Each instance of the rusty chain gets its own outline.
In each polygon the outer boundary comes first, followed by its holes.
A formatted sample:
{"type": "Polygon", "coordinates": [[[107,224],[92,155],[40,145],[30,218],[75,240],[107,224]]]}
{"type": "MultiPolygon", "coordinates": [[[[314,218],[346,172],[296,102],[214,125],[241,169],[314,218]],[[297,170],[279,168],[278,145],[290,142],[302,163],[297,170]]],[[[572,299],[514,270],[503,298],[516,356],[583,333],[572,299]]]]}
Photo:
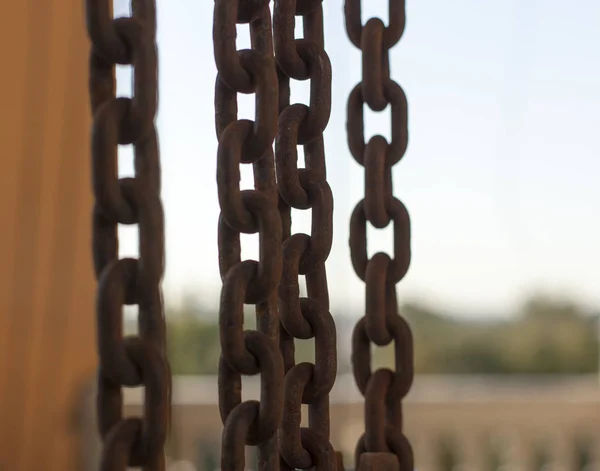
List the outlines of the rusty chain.
{"type": "Polygon", "coordinates": [[[301,469],[334,470],[341,464],[340,456],[335,454],[330,442],[329,397],[337,373],[336,331],[333,318],[329,311],[329,298],[325,264],[332,246],[333,195],[327,182],[323,132],[328,124],[331,108],[331,65],[324,47],[323,14],[322,0],[275,0],[273,16],[274,45],[279,77],[279,123],[275,149],[277,178],[283,227],[283,270],[279,290],[279,303],[282,329],[280,343],[285,369],[283,418],[280,432],[281,470],[301,469]],[[311,234],[298,233],[291,235],[291,209],[311,210],[312,220],[311,234]],[[296,365],[293,339],[315,339],[315,363],[303,362],[296,365]],[[300,103],[290,104],[290,79],[310,81],[310,102],[308,106],[300,103]],[[295,39],[295,18],[298,14],[303,20],[303,39],[295,39]],[[302,404],[308,404],[309,421],[308,427],[302,427],[302,404]],[[305,168],[298,168],[298,145],[304,146],[305,168]],[[305,276],[307,291],[307,297],[300,297],[299,278],[305,276]]]}
{"type": "Polygon", "coordinates": [[[164,220],[160,192],[160,164],[155,119],[157,104],[156,10],[154,0],[131,0],[132,17],[113,19],[111,0],[86,0],[87,31],[91,40],[89,87],[93,120],[91,149],[93,190],[95,199],[93,218],[93,250],[95,271],[98,282],[96,307],[99,357],[97,406],[99,430],[104,443],[100,469],[108,471],[124,470],[129,466],[138,466],[148,471],[162,471],[165,466],[164,447],[170,420],[170,371],[165,351],[165,324],[161,286],[164,269],[164,220]],[[139,229],[139,258],[118,259],[118,224],[137,224],[139,229]],[[123,418],[122,387],[145,387],[144,417],[123,418]],[[115,86],[115,64],[129,64],[134,69],[133,98],[117,98],[115,86]],[[118,178],[118,145],[130,145],[134,147],[135,178],[118,178]],[[138,305],[138,335],[123,338],[123,305],[138,305]]]}
{"type": "Polygon", "coordinates": [[[350,246],[352,262],[355,272],[366,285],[366,315],[356,324],[352,341],[352,365],[357,386],[365,397],[365,432],[358,442],[355,453],[356,467],[362,469],[398,469],[402,471],[412,471],[414,467],[412,447],[403,432],[402,400],[410,389],[413,379],[413,344],[411,331],[406,321],[399,315],[396,294],[396,285],[405,275],[410,264],[410,220],[405,205],[393,195],[392,168],[404,155],[408,142],[406,97],[402,89],[390,76],[389,49],[395,45],[403,34],[405,23],[405,0],[389,0],[390,19],[387,28],[379,18],[372,18],[363,26],[361,18],[361,0],[345,0],[345,18],[347,33],[352,43],[362,51],[362,80],[351,92],[348,102],[347,134],[350,151],[355,160],[365,168],[365,197],[354,209],[350,224],[350,246]],[[365,143],[363,107],[365,103],[374,111],[381,111],[391,104],[392,126],[391,144],[378,134],[365,143]],[[379,230],[394,222],[394,259],[383,253],[377,253],[369,260],[367,253],[367,221],[379,230]],[[371,343],[384,347],[394,341],[395,371],[383,369],[371,372],[371,343]],[[390,459],[396,456],[396,464],[390,467],[390,459]]]}
{"type": "MultiPolygon", "coordinates": [[[[274,22],[276,64],[274,60],[269,1],[216,0],[213,33],[218,74],[215,90],[216,125],[219,142],[217,173],[221,211],[219,223],[219,260],[223,284],[220,312],[221,358],[219,368],[219,404],[224,425],[222,459],[223,469],[244,469],[246,445],[259,446],[259,469],[334,469],[341,465],[329,441],[329,396],[336,374],[335,326],[329,310],[325,263],[331,248],[333,199],[326,179],[323,133],[329,119],[331,100],[331,69],[324,47],[322,1],[276,0],[274,22]],[[311,105],[289,104],[289,80],[311,80],[311,105]],[[261,374],[261,401],[242,401],[240,376],[261,374]],[[291,233],[291,208],[313,211],[311,235],[291,233]],[[294,338],[315,339],[315,364],[294,362],[294,338]],[[256,94],[256,121],[237,120],[237,93],[256,94]],[[241,260],[240,234],[259,234],[260,261],[241,260]],[[237,23],[250,25],[252,49],[237,52],[235,43],[237,23]],[[240,163],[253,164],[254,190],[240,190],[240,163]],[[257,331],[244,331],[243,304],[256,305],[257,331]],[[304,39],[294,40],[295,15],[304,16],[304,39]],[[297,145],[305,146],[306,169],[297,168],[297,145]],[[309,404],[309,427],[300,427],[302,403],[309,404]],[[307,298],[299,298],[299,275],[306,275],[307,298]],[[276,134],[277,184],[272,146],[276,134]]],[[[111,20],[110,1],[87,1],[87,23],[92,45],[90,61],[90,93],[94,118],[92,142],[94,209],[94,261],[98,279],[99,425],[104,444],[101,469],[110,470],[142,465],[145,470],[164,470],[164,446],[169,421],[170,377],[165,352],[165,328],[160,284],[164,269],[164,239],[158,147],[154,121],[157,103],[157,77],[155,5],[152,0],[132,0],[132,17],[111,20]],[[139,224],[140,259],[118,259],[117,224],[139,224]],[[122,418],[122,387],[145,386],[144,418],[122,418]],[[132,64],[135,76],[133,99],[115,97],[114,65],[132,64]],[[117,145],[134,144],[136,178],[117,179],[117,145]],[[126,303],[139,305],[139,336],[122,338],[122,308],[126,303]]],[[[348,104],[348,141],[353,156],[365,169],[365,195],[352,214],[350,244],[354,271],[366,283],[367,311],[354,330],[352,359],[357,386],[365,396],[365,433],[355,449],[357,466],[365,452],[365,466],[389,465],[389,456],[396,455],[400,471],[413,470],[412,448],[402,431],[402,400],[412,385],[412,337],[407,323],[398,315],[395,284],[404,277],[410,263],[410,222],[405,206],[393,196],[391,167],[402,158],[407,146],[407,106],[404,92],[390,77],[388,50],[399,40],[404,28],[404,0],[390,0],[390,26],[374,18],[362,27],[360,0],[345,0],[346,24],[350,40],[363,51],[363,81],[352,91],[348,104]],[[392,106],[392,143],[377,135],[364,144],[363,103],[376,112],[392,106]],[[394,222],[394,260],[381,252],[367,259],[366,221],[380,229],[394,222]],[[395,342],[396,369],[371,372],[371,342],[381,346],[395,342]]]]}
{"type": "Polygon", "coordinates": [[[214,52],[218,73],[215,90],[216,129],[218,138],[217,181],[221,213],[219,223],[219,265],[223,283],[219,315],[222,352],[219,367],[219,407],[224,426],[222,443],[221,470],[245,470],[245,445],[258,446],[259,471],[279,470],[279,444],[277,432],[281,422],[283,394],[283,360],[278,346],[280,329],[277,294],[282,269],[281,226],[274,164],[273,143],[277,130],[278,82],[273,50],[270,6],[268,0],[216,0],[214,7],[214,52]],[[241,260],[240,235],[259,233],[259,261],[241,260]],[[260,401],[242,401],[242,375],[257,375],[261,376],[260,401]],[[255,94],[255,121],[237,119],[237,93],[255,94]],[[236,24],[249,24],[251,43],[250,50],[236,51],[236,24]],[[254,189],[240,190],[240,167],[241,163],[253,165],[254,189]],[[244,304],[254,304],[256,310],[257,330],[244,332],[244,304]]]}

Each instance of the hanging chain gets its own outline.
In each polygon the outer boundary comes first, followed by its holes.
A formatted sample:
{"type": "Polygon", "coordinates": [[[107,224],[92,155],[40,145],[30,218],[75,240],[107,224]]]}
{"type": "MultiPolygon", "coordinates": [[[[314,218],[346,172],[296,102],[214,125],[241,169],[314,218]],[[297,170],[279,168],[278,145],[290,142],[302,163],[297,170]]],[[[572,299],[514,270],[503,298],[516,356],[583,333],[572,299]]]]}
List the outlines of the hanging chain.
{"type": "Polygon", "coordinates": [[[335,470],[338,460],[330,443],[329,395],[335,380],[337,368],[335,323],[329,311],[329,299],[325,263],[332,247],[332,225],[333,199],[330,187],[326,180],[326,171],[323,132],[329,120],[331,107],[331,65],[324,47],[323,16],[322,0],[274,0],[274,25],[275,51],[279,76],[279,125],[275,151],[283,228],[283,271],[279,291],[279,302],[282,327],[280,345],[285,365],[284,410],[280,436],[282,470],[302,469],[335,470]],[[312,219],[311,234],[291,234],[291,208],[311,211],[312,219]],[[295,363],[294,338],[315,340],[315,363],[295,363]],[[310,81],[310,105],[298,104],[290,105],[290,79],[310,81]],[[304,39],[295,39],[295,15],[303,16],[304,39]],[[309,420],[308,427],[301,427],[302,404],[308,404],[309,420]],[[308,296],[300,298],[299,275],[305,275],[308,296]],[[305,169],[298,169],[298,144],[303,146],[305,157],[305,169]]]}
{"type": "Polygon", "coordinates": [[[214,10],[214,50],[218,73],[215,92],[216,127],[218,136],[217,179],[221,213],[219,223],[219,263],[223,283],[219,316],[222,352],[219,367],[219,405],[224,427],[222,444],[221,469],[242,471],[245,466],[245,445],[258,446],[259,471],[279,470],[279,448],[277,432],[281,422],[283,394],[283,360],[278,347],[280,326],[277,302],[277,289],[282,269],[281,238],[282,233],[274,166],[273,143],[277,130],[278,81],[274,57],[269,0],[216,0],[214,10]],[[241,375],[261,375],[260,401],[242,401],[241,375]],[[259,233],[259,261],[241,260],[240,235],[259,233]],[[255,94],[255,121],[237,119],[237,93],[255,94]],[[236,51],[236,25],[250,23],[251,50],[236,51]],[[256,305],[257,331],[244,331],[243,303],[256,305]],[[254,189],[241,191],[240,186],[240,163],[253,165],[254,189]]]}
{"type": "Polygon", "coordinates": [[[413,343],[410,328],[398,312],[395,286],[405,275],[410,264],[410,219],[405,206],[393,196],[392,168],[404,155],[408,142],[406,97],[401,87],[390,78],[389,49],[399,41],[405,27],[405,0],[389,0],[390,21],[387,28],[379,18],[372,18],[363,27],[361,17],[361,0],[345,0],[345,17],[347,33],[352,43],[362,51],[362,82],[355,87],[349,96],[347,128],[349,147],[354,159],[365,168],[365,197],[356,207],[351,217],[350,228],[350,244],[352,263],[356,273],[366,284],[366,312],[355,328],[352,341],[352,363],[356,382],[365,399],[365,433],[358,442],[355,453],[356,467],[363,469],[387,469],[394,454],[397,458],[396,469],[410,471],[414,469],[412,447],[403,433],[402,400],[411,388],[413,377],[413,343]],[[365,103],[374,111],[381,111],[391,104],[392,126],[391,144],[378,134],[366,144],[364,138],[364,122],[363,107],[365,103]],[[369,260],[367,253],[367,221],[380,230],[392,222],[394,226],[394,259],[383,253],[377,253],[369,260]],[[387,369],[371,370],[371,343],[384,347],[394,341],[395,371],[387,369]]]}
{"type": "Polygon", "coordinates": [[[160,165],[155,120],[157,101],[156,13],[154,0],[132,0],[132,17],[112,19],[111,0],[86,0],[87,29],[91,42],[89,86],[93,119],[91,151],[93,188],[95,199],[93,219],[93,251],[96,276],[98,280],[97,303],[97,320],[99,360],[97,405],[99,429],[104,443],[100,469],[107,471],[124,470],[129,466],[136,466],[148,471],[162,471],[165,465],[164,448],[170,420],[170,371],[165,352],[165,324],[161,287],[164,265],[164,222],[160,191],[160,165]],[[139,258],[118,259],[118,224],[137,224],[139,229],[139,258]],[[143,418],[123,418],[122,388],[143,386],[145,393],[143,418]],[[115,64],[130,64],[134,68],[133,98],[116,98],[115,64]],[[118,144],[134,146],[135,178],[118,178],[118,144]],[[123,338],[123,306],[137,304],[139,335],[123,338]]]}

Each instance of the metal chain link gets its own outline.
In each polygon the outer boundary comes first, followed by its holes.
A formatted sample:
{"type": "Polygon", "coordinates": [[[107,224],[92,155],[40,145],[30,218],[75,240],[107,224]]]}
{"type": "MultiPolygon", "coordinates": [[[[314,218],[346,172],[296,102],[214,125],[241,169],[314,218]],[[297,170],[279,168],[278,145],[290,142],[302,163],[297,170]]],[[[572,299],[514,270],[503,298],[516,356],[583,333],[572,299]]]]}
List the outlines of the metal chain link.
{"type": "Polygon", "coordinates": [[[281,219],[279,214],[273,150],[273,143],[277,130],[278,81],[273,51],[271,16],[268,0],[216,0],[214,8],[214,52],[218,73],[215,92],[216,129],[219,142],[217,161],[217,181],[221,213],[219,223],[219,263],[223,283],[219,316],[222,352],[219,367],[219,407],[224,426],[222,443],[221,470],[245,470],[245,445],[258,446],[259,471],[279,470],[279,446],[277,431],[281,423],[283,396],[283,360],[278,346],[280,329],[277,296],[277,288],[282,272],[281,219]],[[260,401],[242,401],[241,375],[261,375],[260,401]],[[259,235],[259,261],[241,260],[240,237],[242,233],[259,235]],[[237,93],[255,94],[256,112],[254,121],[237,119],[237,93]],[[236,51],[236,25],[249,23],[252,47],[248,50],[236,51]],[[240,163],[253,165],[254,189],[241,191],[240,186],[240,163]],[[256,306],[257,331],[244,331],[244,303],[256,306]]]}
{"type": "Polygon", "coordinates": [[[331,65],[324,47],[323,16],[322,0],[275,0],[273,25],[275,50],[279,79],[279,125],[275,148],[278,185],[283,226],[283,271],[279,291],[279,302],[282,327],[280,345],[285,364],[284,409],[280,435],[281,469],[286,470],[300,469],[335,470],[342,462],[330,443],[329,394],[333,386],[337,370],[336,333],[335,323],[329,311],[329,298],[325,264],[332,246],[333,195],[327,182],[323,133],[329,120],[331,108],[331,65]],[[312,219],[311,234],[291,234],[291,208],[311,211],[312,219]],[[299,339],[315,339],[315,363],[295,363],[294,338],[299,339]],[[310,105],[290,104],[290,79],[310,81],[310,105]],[[301,16],[303,20],[303,39],[295,39],[295,16],[301,16]],[[309,420],[308,427],[301,427],[302,415],[301,404],[308,404],[309,420]],[[299,278],[302,274],[306,277],[307,297],[300,297],[299,278]],[[305,168],[298,168],[298,145],[304,146],[305,168]]]}
{"type": "Polygon", "coordinates": [[[398,42],[404,30],[405,20],[405,0],[389,0],[390,19],[387,28],[379,18],[372,18],[363,27],[361,17],[361,0],[345,0],[345,18],[347,33],[352,43],[362,51],[362,80],[351,92],[348,102],[347,132],[350,151],[357,162],[365,168],[365,197],[356,207],[351,217],[350,228],[350,245],[352,262],[355,272],[366,285],[366,314],[355,326],[352,343],[352,361],[355,380],[365,399],[365,433],[358,442],[355,453],[356,466],[360,469],[398,469],[402,471],[411,471],[415,468],[412,449],[403,431],[402,400],[410,389],[413,379],[413,342],[410,328],[398,311],[395,286],[405,275],[410,264],[410,219],[404,204],[393,196],[392,168],[404,155],[408,142],[406,97],[401,87],[390,78],[389,49],[398,42]],[[374,111],[381,111],[391,104],[392,124],[391,143],[381,136],[375,136],[365,143],[363,107],[365,103],[374,111]],[[394,259],[383,253],[377,253],[369,260],[367,253],[367,220],[376,228],[385,228],[392,220],[394,225],[394,259]],[[394,341],[395,371],[383,369],[371,372],[371,343],[384,347],[394,341]],[[389,461],[394,455],[397,459],[395,465],[389,461]]]}
{"type": "Polygon", "coordinates": [[[93,254],[98,287],[96,305],[99,360],[97,405],[99,429],[104,442],[100,469],[107,471],[124,470],[129,466],[138,466],[148,471],[162,471],[165,466],[164,447],[170,420],[171,377],[165,350],[165,324],[161,286],[164,269],[164,220],[160,192],[160,165],[155,120],[157,101],[156,13],[154,0],[131,0],[132,17],[112,19],[112,2],[108,0],[86,0],[87,29],[91,41],[89,90],[93,115],[92,144],[92,175],[95,204],[93,216],[93,254]],[[139,229],[139,259],[118,259],[118,224],[137,224],[139,229]],[[145,391],[143,418],[123,418],[122,388],[143,386],[145,391]],[[115,64],[131,64],[134,72],[133,98],[115,98],[115,64]],[[118,178],[118,145],[133,145],[135,158],[135,178],[118,178]],[[137,304],[139,335],[123,338],[123,306],[137,304]]]}

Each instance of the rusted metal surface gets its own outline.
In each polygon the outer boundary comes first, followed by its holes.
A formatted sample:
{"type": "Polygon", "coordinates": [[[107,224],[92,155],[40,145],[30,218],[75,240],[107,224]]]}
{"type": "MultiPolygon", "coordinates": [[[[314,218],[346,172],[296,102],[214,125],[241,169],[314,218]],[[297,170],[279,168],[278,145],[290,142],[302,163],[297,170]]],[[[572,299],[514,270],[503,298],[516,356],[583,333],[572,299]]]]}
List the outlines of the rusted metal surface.
{"type": "Polygon", "coordinates": [[[112,2],[108,0],[86,0],[86,16],[88,33],[91,40],[89,88],[93,118],[91,151],[92,157],[92,175],[95,204],[93,215],[93,254],[97,281],[97,320],[99,361],[97,407],[98,422],[103,445],[100,469],[108,471],[125,470],[127,466],[138,466],[148,471],[161,471],[165,467],[164,447],[170,420],[171,377],[165,350],[165,324],[161,286],[164,269],[164,222],[160,191],[160,164],[155,123],[157,100],[156,12],[154,0],[131,0],[132,17],[112,19],[112,2]],[[139,229],[139,259],[119,259],[117,224],[137,224],[139,229]],[[144,417],[123,418],[122,387],[141,387],[145,390],[144,417]],[[132,98],[115,98],[115,64],[132,64],[135,79],[132,98]],[[133,144],[135,159],[135,177],[118,179],[118,144],[133,144]],[[123,306],[137,304],[139,335],[125,338],[122,331],[123,319],[123,306]]]}
{"type": "MultiPolygon", "coordinates": [[[[330,312],[325,263],[331,250],[333,199],[327,180],[323,136],[331,111],[331,65],[324,48],[322,0],[275,0],[272,26],[269,0],[215,0],[213,48],[218,71],[215,89],[216,130],[218,139],[217,178],[221,214],[219,222],[219,263],[223,284],[219,317],[222,352],[219,367],[219,407],[224,426],[220,468],[237,471],[245,469],[245,446],[257,446],[259,470],[298,469],[336,470],[343,467],[329,440],[329,394],[336,377],[336,328],[330,312]],[[312,211],[311,234],[291,234],[291,208],[312,211]],[[311,80],[310,105],[290,104],[290,80],[311,80]],[[294,339],[315,339],[315,364],[295,362],[294,339]],[[237,93],[256,95],[255,121],[237,119],[237,93]],[[242,401],[242,375],[261,375],[260,401],[242,401]],[[259,261],[241,259],[241,234],[259,234],[259,261]],[[250,24],[251,50],[236,50],[236,25],[250,24]],[[254,189],[240,189],[240,164],[253,165],[254,189]],[[257,330],[244,331],[244,303],[256,306],[257,330]],[[303,16],[303,39],[295,39],[295,16],[303,16]],[[301,404],[308,404],[309,427],[301,427],[301,404]],[[298,145],[304,146],[306,168],[298,169],[298,145]],[[306,276],[307,297],[300,297],[299,277],[306,276]]],[[[164,470],[164,448],[170,413],[170,376],[165,354],[165,327],[160,284],[164,269],[164,239],[158,147],[154,121],[157,103],[157,76],[155,3],[151,0],[132,0],[132,17],[112,20],[109,1],[87,1],[87,25],[92,44],[90,60],[90,91],[94,120],[92,144],[94,196],[94,256],[98,285],[98,327],[99,369],[98,418],[104,445],[101,468],[108,471],[138,465],[147,470],[164,470]],[[117,224],[139,224],[140,259],[118,259],[117,224]],[[123,419],[121,387],[145,386],[144,418],[123,419]],[[133,99],[115,98],[115,64],[133,64],[135,81],[133,99]],[[117,145],[134,144],[136,178],[117,179],[117,145]],[[139,305],[139,336],[123,339],[121,310],[126,303],[139,305]]],[[[366,284],[366,313],[354,330],[352,358],[356,383],[365,397],[365,432],[356,447],[356,464],[362,469],[414,469],[412,449],[402,430],[402,401],[413,381],[411,329],[398,313],[395,286],[406,274],[410,261],[410,220],[405,206],[393,196],[391,167],[401,159],[407,147],[407,100],[400,86],[390,78],[389,50],[401,37],[404,27],[404,0],[390,1],[390,25],[386,28],[380,19],[371,19],[363,28],[359,1],[346,0],[346,24],[350,40],[363,51],[363,81],[352,91],[348,104],[348,139],[352,155],[365,169],[365,198],[357,205],[351,219],[350,251],[355,272],[366,284]],[[392,106],[392,143],[378,135],[364,143],[363,104],[376,111],[392,106]],[[394,223],[394,259],[380,252],[368,260],[366,222],[379,229],[394,223]],[[383,346],[395,342],[396,370],[371,371],[371,343],[383,346]]]]}
{"type": "Polygon", "coordinates": [[[258,446],[259,470],[279,470],[279,443],[277,431],[281,423],[283,404],[283,361],[279,346],[279,318],[277,292],[282,270],[282,228],[278,205],[273,144],[277,131],[278,103],[278,81],[274,55],[269,1],[216,0],[214,8],[214,52],[218,73],[215,90],[216,129],[218,138],[217,177],[219,200],[221,210],[218,241],[220,271],[223,283],[219,316],[222,351],[219,367],[219,408],[224,425],[221,458],[221,470],[245,470],[245,445],[258,446]],[[259,261],[241,260],[240,237],[242,233],[259,235],[259,261]],[[237,119],[237,93],[255,94],[256,111],[254,121],[237,119]],[[261,379],[260,401],[242,401],[242,375],[258,375],[261,379]],[[252,49],[236,51],[236,25],[249,23],[252,49]],[[254,189],[241,191],[240,186],[240,164],[252,164],[254,179],[254,189]],[[257,330],[244,331],[243,303],[256,305],[257,330]]]}
{"type": "Polygon", "coordinates": [[[398,459],[393,453],[371,453],[365,452],[360,457],[360,461],[357,465],[357,471],[400,471],[398,459]]]}
{"type": "Polygon", "coordinates": [[[387,28],[379,18],[372,18],[362,26],[360,0],[345,0],[346,29],[351,42],[362,51],[362,80],[352,91],[349,98],[347,128],[349,148],[355,160],[365,168],[365,197],[355,208],[350,221],[350,244],[352,263],[356,273],[366,286],[366,315],[357,323],[352,340],[352,363],[356,383],[365,398],[365,432],[358,442],[355,453],[355,463],[361,469],[393,469],[391,456],[396,455],[400,471],[411,471],[415,468],[412,449],[402,430],[402,400],[411,388],[413,377],[413,343],[411,331],[407,323],[399,314],[396,296],[396,285],[405,276],[410,264],[410,221],[408,213],[402,202],[394,197],[391,168],[404,156],[408,141],[406,97],[402,89],[390,76],[389,49],[398,42],[404,31],[405,19],[405,0],[389,0],[390,19],[387,28]],[[372,111],[381,111],[391,104],[392,112],[392,135],[390,144],[381,136],[375,136],[365,143],[363,109],[365,103],[372,111]],[[394,258],[379,252],[369,259],[367,253],[367,222],[380,229],[394,222],[394,258]],[[371,366],[371,344],[384,346],[394,342],[395,370],[381,369],[373,372],[371,366]]]}
{"type": "Polygon", "coordinates": [[[322,1],[275,0],[273,15],[273,34],[279,81],[279,123],[275,149],[277,178],[283,227],[283,270],[279,290],[279,303],[282,329],[280,343],[285,369],[283,417],[280,434],[281,470],[310,469],[333,471],[337,469],[339,457],[330,443],[329,395],[337,373],[336,332],[333,318],[329,311],[329,298],[325,264],[332,246],[333,195],[327,180],[323,133],[328,123],[331,109],[331,64],[324,47],[323,14],[322,1]],[[295,363],[294,339],[315,339],[315,363],[295,363]],[[311,211],[311,234],[291,233],[291,209],[311,211]],[[310,102],[308,106],[300,103],[290,104],[290,79],[310,82],[310,102]],[[303,18],[303,39],[295,39],[295,25],[296,15],[303,18]],[[301,427],[302,404],[308,404],[308,427],[301,427]],[[300,297],[299,276],[306,276],[307,297],[300,297]],[[305,168],[298,168],[298,145],[304,146],[305,168]]]}
{"type": "Polygon", "coordinates": [[[213,37],[218,74],[215,97],[217,132],[219,139],[217,174],[221,212],[219,227],[220,266],[223,283],[220,314],[222,354],[219,378],[221,416],[224,422],[222,469],[240,470],[244,468],[244,445],[257,445],[259,453],[259,469],[337,469],[338,459],[329,441],[329,393],[335,380],[337,363],[335,326],[330,313],[325,264],[331,248],[333,199],[326,177],[323,132],[328,122],[331,108],[331,67],[324,46],[322,1],[275,1],[272,27],[269,1],[216,0],[213,37]],[[241,375],[260,374],[262,387],[260,402],[241,402],[241,375]],[[259,234],[260,256],[258,261],[240,261],[240,233],[259,234]],[[294,338],[315,339],[316,363],[295,364],[294,338]],[[253,93],[257,96],[255,121],[237,120],[237,93],[253,93]],[[312,211],[312,234],[291,234],[291,208],[312,211]],[[290,79],[311,81],[310,105],[290,104],[290,79]],[[245,51],[235,51],[236,24],[249,23],[252,48],[245,51]],[[256,305],[258,331],[243,332],[243,303],[256,305]],[[239,186],[241,163],[253,164],[255,189],[242,191],[239,186]],[[304,18],[304,39],[295,40],[295,15],[304,18]],[[301,404],[309,404],[309,427],[301,427],[301,404]],[[298,169],[298,144],[305,147],[306,168],[298,169]],[[299,276],[306,276],[307,297],[300,298],[299,276]],[[275,139],[275,157],[271,148],[275,139]]]}

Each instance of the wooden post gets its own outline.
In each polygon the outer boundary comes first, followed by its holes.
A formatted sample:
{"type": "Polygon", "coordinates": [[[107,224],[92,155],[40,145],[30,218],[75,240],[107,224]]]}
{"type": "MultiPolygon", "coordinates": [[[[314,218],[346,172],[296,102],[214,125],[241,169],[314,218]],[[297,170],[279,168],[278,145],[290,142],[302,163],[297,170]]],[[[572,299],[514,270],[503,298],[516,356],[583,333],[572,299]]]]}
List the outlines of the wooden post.
{"type": "Polygon", "coordinates": [[[50,470],[74,470],[79,468],[76,458],[79,445],[74,413],[84,387],[93,377],[96,358],[94,343],[94,284],[90,249],[92,204],[88,148],[90,119],[87,92],[88,41],[84,30],[83,0],[22,0],[3,3],[0,18],[2,70],[0,77],[0,441],[0,468],[13,471],[50,470]]]}

